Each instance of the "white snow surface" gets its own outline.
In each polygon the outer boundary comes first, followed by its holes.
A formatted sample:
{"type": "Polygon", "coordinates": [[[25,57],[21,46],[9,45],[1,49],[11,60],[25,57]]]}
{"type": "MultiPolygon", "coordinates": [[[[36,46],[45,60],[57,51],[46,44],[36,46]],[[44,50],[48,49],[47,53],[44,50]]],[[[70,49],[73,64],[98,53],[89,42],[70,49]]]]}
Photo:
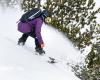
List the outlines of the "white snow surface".
{"type": "Polygon", "coordinates": [[[76,63],[81,61],[82,60],[82,56],[78,50],[74,48],[73,44],[61,33],[57,30],[47,25],[43,24],[42,29],[42,33],[43,39],[45,43],[45,47],[44,49],[46,52],[45,56],[50,56],[57,59],[60,62],[55,64],[50,64],[46,62],[48,57],[35,55],[35,51],[34,46],[35,48],[34,39],[30,37],[29,37],[27,41],[25,46],[18,46],[17,44],[18,38],[20,38],[22,34],[23,33],[18,32],[17,29],[17,23],[16,23],[21,16],[22,13],[17,9],[9,9],[2,11],[0,8],[0,80],[80,80],[80,79],[76,77],[72,71],[70,66],[66,65],[66,63],[76,63]]]}
{"type": "MultiPolygon", "coordinates": [[[[61,33],[57,30],[53,28],[50,26],[43,24],[42,29],[42,33],[43,39],[45,43],[45,48],[44,48],[46,52],[46,56],[41,56],[35,55],[35,51],[34,47],[35,47],[34,41],[35,40],[30,37],[28,39],[25,46],[18,46],[17,43],[19,37],[21,37],[22,33],[18,32],[17,29],[17,23],[16,23],[21,16],[22,14],[23,13],[19,10],[21,9],[11,9],[1,10],[1,7],[0,10],[0,80],[79,80],[81,79],[77,78],[71,70],[71,68],[69,65],[65,65],[68,63],[73,64],[75,64],[84,60],[84,55],[80,54],[80,53],[66,37],[61,33]],[[48,60],[47,56],[50,56],[57,59],[59,63],[55,64],[50,64],[46,62],[48,60]]],[[[100,1],[98,0],[94,0],[96,1],[96,5],[95,9],[97,9],[99,6],[100,8],[100,1]]],[[[97,22],[100,23],[100,14],[98,14],[97,17],[97,22]]],[[[87,50],[90,51],[90,49],[87,50]]]]}

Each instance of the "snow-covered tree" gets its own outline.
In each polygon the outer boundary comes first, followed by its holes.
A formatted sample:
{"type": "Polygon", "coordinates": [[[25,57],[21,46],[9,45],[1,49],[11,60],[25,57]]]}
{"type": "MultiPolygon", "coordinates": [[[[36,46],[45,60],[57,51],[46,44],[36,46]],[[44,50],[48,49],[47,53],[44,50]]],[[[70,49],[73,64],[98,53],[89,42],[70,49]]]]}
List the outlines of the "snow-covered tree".
{"type": "Polygon", "coordinates": [[[22,8],[25,12],[32,9],[33,8],[38,8],[36,7],[40,8],[41,6],[40,2],[42,1],[40,0],[23,0],[22,5],[21,3],[22,7],[22,8]]]}
{"type": "Polygon", "coordinates": [[[99,9],[94,11],[93,10],[93,9],[95,5],[94,1],[92,0],[57,0],[59,1],[55,0],[47,0],[47,2],[45,8],[49,10],[51,13],[52,11],[52,20],[51,24],[58,28],[59,29],[65,32],[67,32],[68,37],[73,41],[76,46],[78,46],[79,49],[85,48],[87,46],[91,44],[91,42],[93,31],[91,31],[91,27],[92,28],[96,26],[96,16],[94,16],[98,13],[99,9]],[[84,32],[81,30],[85,29],[84,32]]]}

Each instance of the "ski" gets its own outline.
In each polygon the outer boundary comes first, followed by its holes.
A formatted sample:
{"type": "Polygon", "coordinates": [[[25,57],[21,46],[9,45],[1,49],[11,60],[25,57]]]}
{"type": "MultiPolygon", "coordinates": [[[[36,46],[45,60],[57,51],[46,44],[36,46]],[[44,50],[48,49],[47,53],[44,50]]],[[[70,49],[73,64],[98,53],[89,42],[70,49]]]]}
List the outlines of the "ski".
{"type": "Polygon", "coordinates": [[[49,60],[47,62],[51,64],[58,63],[55,58],[49,57],[49,60]]]}
{"type": "Polygon", "coordinates": [[[46,62],[47,62],[51,64],[58,63],[56,59],[52,57],[46,55],[46,53],[40,54],[39,53],[35,51],[35,55],[41,56],[47,58],[46,62]]]}

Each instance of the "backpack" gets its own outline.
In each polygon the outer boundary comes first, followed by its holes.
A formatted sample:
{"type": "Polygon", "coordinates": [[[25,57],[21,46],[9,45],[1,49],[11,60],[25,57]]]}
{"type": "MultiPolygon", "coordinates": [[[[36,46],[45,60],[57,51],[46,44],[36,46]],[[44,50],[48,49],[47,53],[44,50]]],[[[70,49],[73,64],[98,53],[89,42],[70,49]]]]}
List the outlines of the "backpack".
{"type": "Polygon", "coordinates": [[[41,16],[42,12],[41,9],[35,8],[33,8],[33,9],[29,11],[22,15],[22,17],[20,19],[21,22],[27,22],[32,20],[41,16]]]}

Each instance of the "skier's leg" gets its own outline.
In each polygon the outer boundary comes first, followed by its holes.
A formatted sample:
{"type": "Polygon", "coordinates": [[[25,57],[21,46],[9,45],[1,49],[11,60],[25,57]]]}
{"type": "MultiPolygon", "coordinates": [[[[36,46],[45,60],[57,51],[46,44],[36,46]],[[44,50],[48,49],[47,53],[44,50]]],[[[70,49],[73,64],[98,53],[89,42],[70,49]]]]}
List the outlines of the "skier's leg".
{"type": "Polygon", "coordinates": [[[33,38],[35,39],[35,44],[36,48],[41,48],[40,44],[39,43],[37,38],[33,38]]]}
{"type": "Polygon", "coordinates": [[[41,45],[39,43],[37,38],[36,37],[34,29],[33,28],[32,32],[29,33],[29,37],[30,36],[35,39],[35,47],[36,45],[35,49],[37,53],[38,52],[40,54],[44,54],[46,52],[42,49],[44,48],[41,48],[41,45]]]}
{"type": "Polygon", "coordinates": [[[35,38],[35,47],[36,45],[35,49],[37,53],[38,52],[41,56],[41,54],[45,54],[45,50],[44,52],[43,48],[41,48],[41,45],[39,43],[37,38],[35,38]]]}
{"type": "Polygon", "coordinates": [[[33,31],[29,33],[29,37],[30,36],[35,39],[35,46],[39,48],[41,48],[37,38],[36,37],[35,32],[33,31]]]}
{"type": "Polygon", "coordinates": [[[26,33],[22,35],[20,39],[19,37],[18,45],[22,44],[23,45],[24,45],[28,37],[28,33],[26,33]]]}

